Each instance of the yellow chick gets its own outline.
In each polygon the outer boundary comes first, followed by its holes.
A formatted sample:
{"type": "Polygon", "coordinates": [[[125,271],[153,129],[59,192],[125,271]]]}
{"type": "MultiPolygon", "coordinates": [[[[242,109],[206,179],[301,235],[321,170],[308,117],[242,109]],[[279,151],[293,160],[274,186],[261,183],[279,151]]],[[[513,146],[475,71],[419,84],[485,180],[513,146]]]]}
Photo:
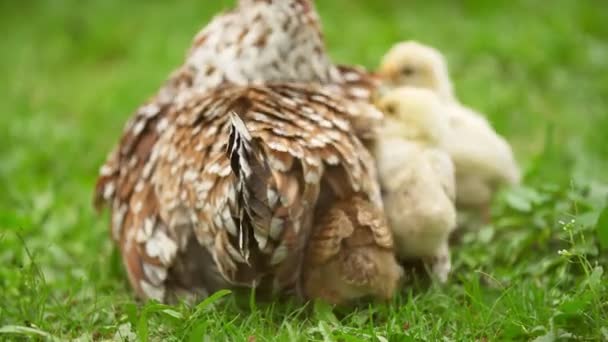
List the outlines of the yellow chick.
{"type": "Polygon", "coordinates": [[[303,285],[306,296],[311,299],[320,298],[332,304],[346,304],[350,301],[369,296],[381,299],[390,299],[396,291],[404,272],[394,257],[392,236],[381,211],[368,201],[358,197],[338,202],[330,207],[318,222],[308,246],[305,261],[303,285]]]}
{"type": "Polygon", "coordinates": [[[385,122],[375,148],[379,175],[386,215],[394,237],[396,253],[401,260],[422,259],[441,282],[447,281],[451,266],[448,243],[450,234],[456,227],[454,168],[449,156],[443,149],[446,135],[449,129],[445,115],[445,108],[438,97],[431,91],[423,88],[401,87],[390,91],[382,96],[377,106],[385,113],[385,122]]]}
{"type": "Polygon", "coordinates": [[[454,94],[445,58],[434,48],[412,41],[397,44],[384,56],[378,72],[387,87],[411,86],[429,89],[436,93],[447,106],[446,110],[450,131],[446,139],[446,149],[454,162],[457,188],[457,204],[459,208],[477,210],[489,219],[489,205],[497,189],[503,185],[513,185],[519,183],[521,176],[511,148],[507,141],[499,135],[482,115],[460,104],[454,94]]]}

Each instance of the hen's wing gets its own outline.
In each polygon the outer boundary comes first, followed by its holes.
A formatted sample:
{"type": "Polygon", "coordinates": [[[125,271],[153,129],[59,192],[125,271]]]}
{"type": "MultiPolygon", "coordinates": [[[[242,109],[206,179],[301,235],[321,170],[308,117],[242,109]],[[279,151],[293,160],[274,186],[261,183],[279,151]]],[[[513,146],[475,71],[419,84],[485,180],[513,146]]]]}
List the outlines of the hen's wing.
{"type": "Polygon", "coordinates": [[[184,91],[191,84],[192,74],[184,70],[180,70],[174,74],[157,95],[152,98],[145,104],[139,108],[125,126],[124,133],[119,142],[109,155],[106,161],[100,170],[100,175],[97,181],[94,194],[94,205],[99,210],[105,205],[112,207],[113,218],[112,229],[115,241],[119,238],[125,213],[128,208],[132,196],[140,179],[154,147],[160,136],[170,124],[170,114],[177,94],[184,91]]]}

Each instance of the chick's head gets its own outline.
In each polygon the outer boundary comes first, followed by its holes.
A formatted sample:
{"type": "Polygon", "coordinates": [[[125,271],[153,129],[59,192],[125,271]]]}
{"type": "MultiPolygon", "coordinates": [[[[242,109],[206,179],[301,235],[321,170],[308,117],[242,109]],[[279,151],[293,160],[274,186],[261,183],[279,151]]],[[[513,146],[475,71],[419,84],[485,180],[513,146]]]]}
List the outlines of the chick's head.
{"type": "Polygon", "coordinates": [[[438,94],[442,99],[447,100],[453,99],[453,88],[449,77],[447,64],[445,59],[439,51],[433,48],[414,41],[409,41],[395,44],[383,58],[379,68],[378,73],[388,85],[393,87],[400,86],[410,86],[430,89],[438,94]]]}
{"type": "Polygon", "coordinates": [[[438,146],[442,145],[449,130],[448,121],[444,106],[436,94],[427,89],[408,87],[401,87],[389,91],[378,101],[378,105],[385,115],[385,119],[382,131],[382,137],[395,137],[420,142],[432,146],[438,146]]]}

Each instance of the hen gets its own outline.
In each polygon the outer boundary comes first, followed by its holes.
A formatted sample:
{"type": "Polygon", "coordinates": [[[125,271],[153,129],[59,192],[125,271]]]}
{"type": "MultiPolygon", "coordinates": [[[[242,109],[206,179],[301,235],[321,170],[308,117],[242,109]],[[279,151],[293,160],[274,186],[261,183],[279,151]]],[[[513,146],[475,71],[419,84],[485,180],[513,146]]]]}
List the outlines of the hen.
{"type": "Polygon", "coordinates": [[[457,203],[460,208],[481,211],[485,216],[489,216],[489,205],[494,194],[501,185],[514,185],[520,181],[520,171],[510,146],[492,127],[484,117],[459,103],[455,97],[452,84],[449,78],[447,64],[444,57],[436,49],[411,41],[397,44],[385,55],[379,68],[378,73],[387,87],[410,86],[426,88],[435,92],[446,105],[450,129],[446,148],[455,165],[457,192],[457,203]]]}
{"type": "MultiPolygon", "coordinates": [[[[265,273],[295,278],[298,274],[293,267],[287,276],[266,265],[278,266],[283,257],[293,263],[297,258],[286,253],[299,253],[309,225],[309,207],[314,206],[325,160],[331,165],[342,162],[355,170],[349,170],[349,182],[357,191],[365,187],[361,178],[373,178],[373,166],[368,170],[351,166],[366,158],[357,139],[350,135],[354,126],[361,137],[373,136],[374,121],[382,116],[369,103],[371,81],[362,70],[334,66],[326,55],[318,18],[310,0],[240,0],[236,8],[214,18],[196,37],[185,62],[150,101],[138,109],[126,126],[124,135],[101,169],[95,192],[95,204],[99,209],[103,204],[111,207],[111,234],[119,246],[131,284],[140,297],[169,301],[182,296],[199,298],[216,289],[239,284],[255,286],[265,273]],[[234,207],[235,195],[245,193],[234,184],[242,175],[239,169],[228,168],[229,160],[224,150],[228,144],[230,104],[240,102],[236,98],[246,98],[258,109],[242,113],[244,121],[257,120],[259,126],[250,134],[257,139],[267,139],[260,149],[275,150],[266,159],[269,165],[276,168],[269,186],[286,197],[284,206],[273,203],[271,221],[260,223],[257,216],[251,220],[269,231],[267,241],[247,227],[248,234],[236,233],[242,230],[241,214],[248,206],[234,207]],[[273,81],[296,81],[324,88],[317,91],[290,85],[265,88],[216,87],[231,84],[236,85],[259,84],[273,81]],[[290,140],[306,137],[306,143],[285,147],[290,140]],[[258,242],[259,254],[254,253],[248,244],[258,242]],[[336,143],[337,153],[323,147],[336,143]],[[202,112],[197,122],[187,120],[202,112]],[[343,145],[334,141],[348,135],[343,145]],[[352,100],[338,103],[331,98],[352,100]],[[202,234],[211,228],[211,235],[202,234]]],[[[338,165],[327,169],[344,176],[338,165]]],[[[280,279],[279,284],[293,283],[293,279],[280,279]]],[[[274,202],[275,192],[267,192],[274,202]]]]}
{"type": "Polygon", "coordinates": [[[428,90],[414,87],[391,90],[380,99],[379,106],[386,115],[385,123],[378,140],[375,152],[386,214],[394,236],[396,253],[401,260],[421,259],[427,263],[440,281],[446,282],[451,269],[448,242],[449,236],[456,226],[456,214],[454,206],[455,189],[453,164],[449,156],[443,149],[448,128],[445,118],[445,110],[436,95],[428,90]]]}

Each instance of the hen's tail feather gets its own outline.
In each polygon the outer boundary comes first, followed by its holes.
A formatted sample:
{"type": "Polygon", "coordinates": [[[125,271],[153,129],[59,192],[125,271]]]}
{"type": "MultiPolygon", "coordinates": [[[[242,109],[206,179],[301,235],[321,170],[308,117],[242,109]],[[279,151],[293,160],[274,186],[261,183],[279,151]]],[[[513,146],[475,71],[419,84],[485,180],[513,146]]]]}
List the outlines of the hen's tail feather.
{"type": "Polygon", "coordinates": [[[253,139],[246,126],[237,112],[233,110],[230,114],[231,125],[228,146],[231,168],[236,177],[237,203],[237,208],[239,223],[238,239],[240,248],[243,252],[243,257],[247,260],[250,253],[248,244],[252,233],[260,251],[264,252],[269,245],[268,227],[270,227],[273,214],[273,206],[268,194],[273,192],[272,173],[261,149],[253,139]]]}

